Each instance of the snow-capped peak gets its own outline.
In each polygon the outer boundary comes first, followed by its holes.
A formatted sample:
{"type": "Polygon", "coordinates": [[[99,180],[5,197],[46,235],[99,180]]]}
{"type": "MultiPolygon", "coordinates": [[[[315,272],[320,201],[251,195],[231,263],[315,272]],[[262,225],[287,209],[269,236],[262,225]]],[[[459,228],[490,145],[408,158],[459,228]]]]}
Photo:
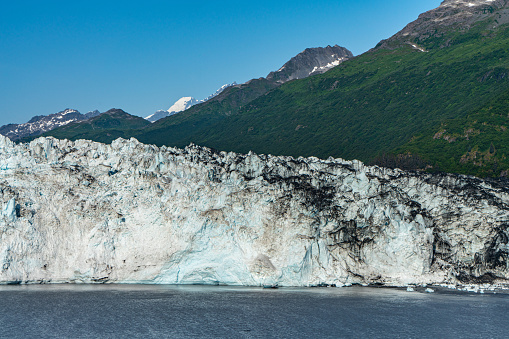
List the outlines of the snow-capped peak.
{"type": "Polygon", "coordinates": [[[148,116],[144,118],[150,122],[154,122],[158,120],[178,113],[184,111],[193,106],[197,104],[205,102],[215,97],[223,92],[227,88],[238,84],[234,82],[230,84],[226,84],[220,87],[217,91],[206,98],[202,100],[198,100],[192,97],[182,97],[177,101],[167,110],[159,110],[148,116]]]}
{"type": "Polygon", "coordinates": [[[185,110],[199,102],[198,100],[192,97],[182,97],[176,102],[167,110],[170,114],[170,115],[173,113],[177,113],[185,110]]]}

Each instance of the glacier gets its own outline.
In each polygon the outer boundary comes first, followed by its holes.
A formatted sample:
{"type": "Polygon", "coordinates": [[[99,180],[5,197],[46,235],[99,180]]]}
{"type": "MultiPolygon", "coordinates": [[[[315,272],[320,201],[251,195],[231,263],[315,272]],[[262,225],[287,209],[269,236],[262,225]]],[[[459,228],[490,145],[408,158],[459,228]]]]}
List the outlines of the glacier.
{"type": "Polygon", "coordinates": [[[509,276],[507,263],[508,251],[509,190],[505,181],[481,179],[459,175],[422,173],[367,166],[355,160],[305,158],[224,152],[194,145],[181,149],[143,144],[134,139],[118,139],[108,145],[85,140],[72,141],[49,138],[39,138],[29,143],[16,144],[0,135],[0,283],[121,283],[216,284],[262,286],[347,286],[353,284],[380,284],[390,286],[405,286],[427,284],[504,284],[509,276]]]}

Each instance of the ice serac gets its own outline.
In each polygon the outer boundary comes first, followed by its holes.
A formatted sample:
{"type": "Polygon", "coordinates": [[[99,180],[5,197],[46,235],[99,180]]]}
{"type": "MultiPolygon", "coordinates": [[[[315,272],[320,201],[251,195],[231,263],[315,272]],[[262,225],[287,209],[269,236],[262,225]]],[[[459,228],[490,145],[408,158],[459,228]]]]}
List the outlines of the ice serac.
{"type": "Polygon", "coordinates": [[[184,149],[150,146],[131,140],[118,139],[109,145],[82,140],[74,142],[41,137],[28,144],[16,144],[0,136],[0,195],[2,210],[0,221],[0,281],[6,283],[55,282],[140,282],[182,284],[278,285],[282,286],[337,285],[377,283],[392,285],[424,283],[504,283],[509,276],[508,263],[509,190],[505,182],[487,181],[465,176],[419,173],[364,166],[361,162],[336,159],[298,158],[219,152],[192,145],[184,149]]]}

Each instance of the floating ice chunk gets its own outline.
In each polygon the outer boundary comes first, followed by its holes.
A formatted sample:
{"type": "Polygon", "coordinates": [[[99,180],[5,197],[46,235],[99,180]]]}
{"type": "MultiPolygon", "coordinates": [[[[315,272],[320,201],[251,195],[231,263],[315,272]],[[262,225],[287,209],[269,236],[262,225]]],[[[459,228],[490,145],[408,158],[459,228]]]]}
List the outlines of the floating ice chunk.
{"type": "Polygon", "coordinates": [[[435,291],[434,290],[430,288],[426,288],[425,292],[428,293],[434,293],[435,291]]]}

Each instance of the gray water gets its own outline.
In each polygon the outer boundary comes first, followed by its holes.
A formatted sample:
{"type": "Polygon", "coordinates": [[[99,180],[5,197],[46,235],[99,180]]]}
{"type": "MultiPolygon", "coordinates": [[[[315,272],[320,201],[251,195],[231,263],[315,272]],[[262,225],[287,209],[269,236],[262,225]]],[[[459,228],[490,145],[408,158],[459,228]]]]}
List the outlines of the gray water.
{"type": "Polygon", "coordinates": [[[485,294],[453,293],[441,291],[432,294],[390,289],[353,287],[349,288],[272,289],[222,287],[135,285],[44,285],[40,286],[0,286],[0,337],[6,338],[262,338],[509,338],[509,294],[485,294]]]}

